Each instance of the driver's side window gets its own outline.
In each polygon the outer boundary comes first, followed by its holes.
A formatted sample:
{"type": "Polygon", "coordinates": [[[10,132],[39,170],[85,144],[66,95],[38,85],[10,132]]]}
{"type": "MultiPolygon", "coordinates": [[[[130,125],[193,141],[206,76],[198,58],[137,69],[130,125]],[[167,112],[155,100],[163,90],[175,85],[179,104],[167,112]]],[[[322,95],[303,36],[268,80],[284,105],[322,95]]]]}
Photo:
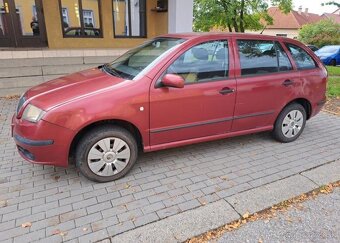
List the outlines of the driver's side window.
{"type": "Polygon", "coordinates": [[[175,74],[180,76],[184,79],[186,84],[194,83],[199,82],[219,80],[228,77],[229,66],[228,57],[228,42],[225,40],[218,41],[212,41],[203,43],[193,47],[184,53],[170,66],[166,72],[168,74],[175,74]]]}

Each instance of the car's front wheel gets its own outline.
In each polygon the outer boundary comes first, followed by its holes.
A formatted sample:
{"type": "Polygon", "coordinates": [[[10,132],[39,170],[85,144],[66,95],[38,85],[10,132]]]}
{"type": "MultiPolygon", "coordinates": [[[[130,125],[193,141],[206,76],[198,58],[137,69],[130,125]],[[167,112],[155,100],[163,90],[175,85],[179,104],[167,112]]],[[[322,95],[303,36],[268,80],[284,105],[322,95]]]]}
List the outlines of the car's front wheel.
{"type": "Polygon", "coordinates": [[[273,137],[280,142],[286,143],[294,141],[300,136],[304,129],[306,122],[307,115],[306,114],[305,108],[301,105],[297,103],[292,103],[284,108],[279,115],[275,123],[273,133],[273,137]]]}
{"type": "Polygon", "coordinates": [[[112,125],[106,125],[91,130],[83,136],[76,149],[76,165],[84,176],[91,180],[98,182],[109,182],[120,178],[127,174],[137,160],[138,152],[138,147],[135,139],[128,130],[112,125]]]}

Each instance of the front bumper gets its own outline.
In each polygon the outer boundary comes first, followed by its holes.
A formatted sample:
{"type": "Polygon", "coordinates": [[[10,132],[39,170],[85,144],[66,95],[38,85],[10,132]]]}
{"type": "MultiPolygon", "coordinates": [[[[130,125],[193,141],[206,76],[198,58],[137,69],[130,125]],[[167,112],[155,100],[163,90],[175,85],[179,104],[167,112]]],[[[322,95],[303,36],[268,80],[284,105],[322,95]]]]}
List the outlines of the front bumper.
{"type": "Polygon", "coordinates": [[[19,119],[14,115],[12,119],[12,135],[17,146],[20,155],[25,159],[33,163],[67,167],[70,145],[74,135],[73,131],[50,123],[43,120],[41,120],[37,123],[33,123],[19,119]]]}

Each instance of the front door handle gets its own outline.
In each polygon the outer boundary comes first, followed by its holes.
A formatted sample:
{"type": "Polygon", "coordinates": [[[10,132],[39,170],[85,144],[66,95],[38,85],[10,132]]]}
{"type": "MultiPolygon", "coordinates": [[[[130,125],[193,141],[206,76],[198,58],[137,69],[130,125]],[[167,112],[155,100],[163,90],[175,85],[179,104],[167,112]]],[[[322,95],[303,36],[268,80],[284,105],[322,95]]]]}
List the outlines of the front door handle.
{"type": "Polygon", "coordinates": [[[224,95],[229,94],[235,92],[235,90],[228,87],[226,87],[219,91],[220,94],[224,95]]]}
{"type": "Polygon", "coordinates": [[[290,86],[294,84],[294,81],[288,79],[286,80],[281,84],[286,87],[290,86]]]}

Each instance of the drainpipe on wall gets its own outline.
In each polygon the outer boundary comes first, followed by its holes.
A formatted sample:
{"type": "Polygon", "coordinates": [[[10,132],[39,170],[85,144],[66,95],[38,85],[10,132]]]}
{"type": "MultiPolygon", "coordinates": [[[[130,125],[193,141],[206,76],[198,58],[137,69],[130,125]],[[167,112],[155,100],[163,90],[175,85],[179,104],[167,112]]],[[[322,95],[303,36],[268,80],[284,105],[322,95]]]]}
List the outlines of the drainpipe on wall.
{"type": "Polygon", "coordinates": [[[168,29],[169,33],[175,33],[192,32],[193,18],[193,0],[169,0],[168,3],[168,29]]]}

